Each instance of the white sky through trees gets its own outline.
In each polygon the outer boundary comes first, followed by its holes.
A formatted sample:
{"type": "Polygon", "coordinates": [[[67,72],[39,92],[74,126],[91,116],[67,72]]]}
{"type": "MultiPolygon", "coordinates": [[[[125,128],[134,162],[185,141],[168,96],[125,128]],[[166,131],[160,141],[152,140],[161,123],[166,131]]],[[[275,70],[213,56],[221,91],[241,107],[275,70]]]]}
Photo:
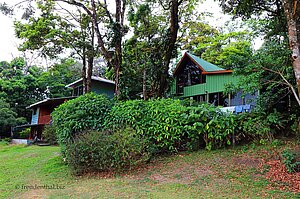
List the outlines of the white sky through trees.
{"type": "MultiPolygon", "coordinates": [[[[15,17],[6,16],[1,13],[0,14],[0,22],[1,26],[0,31],[0,61],[10,61],[14,58],[23,55],[23,53],[18,51],[17,48],[18,44],[20,44],[20,40],[18,40],[15,36],[14,30],[13,23],[15,17]]],[[[213,18],[210,20],[208,20],[210,25],[215,27],[219,27],[224,26],[224,23],[230,19],[230,17],[221,13],[221,9],[218,5],[218,3],[213,0],[206,0],[204,3],[199,5],[199,10],[213,13],[213,18]]],[[[19,0],[0,0],[0,4],[5,2],[10,5],[13,5],[21,1],[19,0]]],[[[254,45],[256,49],[257,48],[262,44],[261,40],[256,40],[254,45]]]]}

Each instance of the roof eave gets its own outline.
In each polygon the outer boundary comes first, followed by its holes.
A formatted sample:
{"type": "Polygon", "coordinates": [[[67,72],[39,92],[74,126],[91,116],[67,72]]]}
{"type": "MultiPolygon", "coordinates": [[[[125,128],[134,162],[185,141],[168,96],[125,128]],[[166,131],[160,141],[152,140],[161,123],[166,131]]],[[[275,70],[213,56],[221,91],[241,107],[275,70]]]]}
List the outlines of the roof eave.
{"type": "Polygon", "coordinates": [[[175,75],[176,74],[179,67],[182,62],[187,55],[187,53],[186,51],[176,66],[175,71],[174,69],[173,75],[175,75]]]}
{"type": "Polygon", "coordinates": [[[227,73],[231,73],[234,71],[230,70],[221,70],[219,71],[206,71],[201,74],[203,74],[207,75],[212,74],[220,74],[227,73]]]}
{"type": "Polygon", "coordinates": [[[78,96],[71,96],[67,97],[55,98],[50,98],[39,101],[26,107],[26,109],[31,109],[46,102],[51,101],[59,100],[68,99],[73,99],[77,97],[78,96]]]}
{"type": "Polygon", "coordinates": [[[83,80],[82,79],[81,77],[80,79],[73,82],[65,86],[65,88],[69,88],[78,83],[83,80]]]}

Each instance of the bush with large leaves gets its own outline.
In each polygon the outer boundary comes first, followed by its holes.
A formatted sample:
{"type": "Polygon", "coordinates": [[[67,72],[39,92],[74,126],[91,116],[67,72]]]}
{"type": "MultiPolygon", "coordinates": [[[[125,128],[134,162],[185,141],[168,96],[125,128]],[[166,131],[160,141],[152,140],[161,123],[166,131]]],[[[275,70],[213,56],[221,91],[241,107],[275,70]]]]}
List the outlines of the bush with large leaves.
{"type": "Polygon", "coordinates": [[[89,130],[96,130],[100,131],[104,128],[110,111],[113,103],[107,96],[103,95],[97,95],[93,93],[90,93],[68,101],[57,108],[55,110],[52,114],[53,122],[57,129],[58,141],[62,144],[73,138],[77,134],[85,132],[89,130]]]}
{"type": "Polygon", "coordinates": [[[146,138],[149,142],[149,147],[153,147],[151,149],[155,150],[155,147],[159,152],[166,151],[177,151],[183,145],[184,139],[184,125],[185,121],[182,115],[186,112],[186,107],[182,105],[180,100],[164,99],[159,99],[155,100],[150,100],[146,101],[140,100],[130,100],[116,103],[113,107],[110,116],[110,126],[113,128],[121,128],[125,126],[129,126],[136,130],[138,134],[139,134],[146,138]]]}

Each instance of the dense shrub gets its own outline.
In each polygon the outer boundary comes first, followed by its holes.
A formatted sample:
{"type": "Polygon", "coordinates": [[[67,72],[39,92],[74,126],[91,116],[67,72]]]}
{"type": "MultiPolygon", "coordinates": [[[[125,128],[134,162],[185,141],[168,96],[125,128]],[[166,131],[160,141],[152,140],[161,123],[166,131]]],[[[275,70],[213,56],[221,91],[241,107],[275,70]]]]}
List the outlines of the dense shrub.
{"type": "Polygon", "coordinates": [[[45,126],[45,127],[42,134],[43,134],[43,138],[44,138],[46,142],[51,143],[49,144],[53,145],[57,144],[57,140],[56,127],[55,125],[49,125],[45,126]]]}
{"type": "MultiPolygon", "coordinates": [[[[153,154],[167,152],[174,152],[181,150],[205,148],[209,150],[232,145],[236,141],[256,139],[260,141],[267,141],[273,138],[275,129],[283,128],[287,121],[276,111],[270,114],[260,112],[244,113],[238,115],[221,112],[218,108],[208,104],[192,104],[186,101],[175,100],[171,99],[160,99],[144,101],[142,100],[133,100],[113,102],[103,95],[87,94],[76,99],[66,102],[54,111],[53,116],[53,120],[59,140],[68,163],[79,173],[87,171],[101,171],[129,167],[147,161],[153,154]]],[[[54,129],[49,129],[49,135],[53,134],[54,129]]]]}
{"type": "Polygon", "coordinates": [[[194,149],[198,149],[200,144],[202,139],[205,144],[205,148],[209,150],[215,148],[219,148],[226,145],[230,145],[233,135],[235,127],[235,115],[224,113],[220,111],[217,107],[212,106],[208,104],[201,104],[201,105],[189,107],[188,110],[184,116],[187,122],[186,121],[185,129],[187,132],[189,140],[190,148],[194,149]]]}
{"type": "Polygon", "coordinates": [[[150,100],[148,101],[136,100],[121,102],[117,103],[112,109],[111,114],[111,126],[118,128],[129,125],[142,135],[148,139],[149,143],[157,147],[159,152],[166,151],[176,151],[179,149],[187,149],[187,147],[194,149],[199,148],[203,140],[204,142],[204,146],[208,149],[217,148],[231,144],[231,139],[233,135],[235,126],[235,116],[233,115],[223,113],[217,108],[208,104],[200,104],[196,106],[188,106],[189,103],[183,102],[179,100],[165,99],[160,99],[156,100],[150,100]]]}
{"type": "Polygon", "coordinates": [[[97,95],[93,93],[89,93],[72,100],[70,100],[61,105],[52,113],[53,123],[57,128],[58,141],[63,144],[64,143],[79,133],[82,133],[89,130],[101,130],[105,126],[107,117],[112,105],[112,101],[108,97],[104,95],[97,95]]]}
{"type": "Polygon", "coordinates": [[[149,145],[151,145],[153,149],[157,148],[158,151],[175,151],[181,147],[184,140],[184,125],[185,121],[182,116],[186,111],[186,107],[182,105],[180,100],[164,99],[159,99],[155,100],[144,101],[140,100],[131,100],[117,103],[114,105],[110,114],[110,126],[116,129],[121,128],[125,126],[129,126],[136,130],[138,134],[142,136],[149,141],[149,145]]]}
{"type": "Polygon", "coordinates": [[[116,131],[112,134],[105,132],[101,132],[93,131],[89,132],[79,135],[72,141],[68,141],[68,144],[66,145],[65,156],[68,163],[78,175],[83,172],[96,171],[103,171],[120,169],[127,168],[140,164],[146,161],[150,158],[150,153],[147,153],[145,149],[145,140],[138,136],[134,129],[126,128],[121,131],[116,131]]]}
{"type": "Polygon", "coordinates": [[[260,112],[256,112],[248,113],[244,113],[237,115],[236,121],[237,125],[236,129],[237,135],[239,139],[249,140],[253,141],[253,140],[262,142],[263,143],[267,141],[272,141],[276,132],[279,131],[285,127],[288,120],[282,116],[279,112],[275,111],[271,113],[267,114],[264,112],[260,112]]]}

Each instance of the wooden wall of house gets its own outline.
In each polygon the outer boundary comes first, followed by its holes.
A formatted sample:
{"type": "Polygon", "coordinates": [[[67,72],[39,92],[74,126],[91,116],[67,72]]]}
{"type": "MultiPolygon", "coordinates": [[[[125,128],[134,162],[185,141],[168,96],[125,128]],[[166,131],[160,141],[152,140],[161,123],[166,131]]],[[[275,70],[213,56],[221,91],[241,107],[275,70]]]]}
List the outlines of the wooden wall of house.
{"type": "Polygon", "coordinates": [[[114,94],[115,86],[112,84],[107,83],[103,82],[96,81],[92,81],[92,89],[91,87],[92,92],[99,94],[105,94],[109,97],[112,98],[114,97],[114,94]]]}
{"type": "MultiPolygon", "coordinates": [[[[115,86],[116,85],[108,83],[104,82],[100,82],[98,81],[92,80],[91,91],[97,94],[104,94],[111,98],[115,97],[114,96],[115,86]]],[[[79,82],[72,86],[73,89],[75,89],[80,86],[82,85],[82,81],[79,82]]],[[[74,92],[75,91],[71,92],[74,93],[74,92]]],[[[73,96],[75,96],[74,94],[73,96]]]]}
{"type": "MultiPolygon", "coordinates": [[[[206,83],[189,86],[184,87],[183,93],[184,94],[178,97],[186,98],[184,97],[189,97],[206,94],[209,93],[216,93],[225,91],[225,85],[231,83],[235,84],[236,82],[237,84],[238,77],[234,76],[230,73],[224,73],[226,74],[221,74],[207,75],[207,78],[206,83]]],[[[170,90],[173,92],[174,92],[174,88],[170,90]]]]}
{"type": "Polygon", "coordinates": [[[38,124],[49,124],[51,119],[51,115],[50,115],[53,110],[53,108],[52,107],[42,106],[40,108],[39,115],[38,124]]]}

